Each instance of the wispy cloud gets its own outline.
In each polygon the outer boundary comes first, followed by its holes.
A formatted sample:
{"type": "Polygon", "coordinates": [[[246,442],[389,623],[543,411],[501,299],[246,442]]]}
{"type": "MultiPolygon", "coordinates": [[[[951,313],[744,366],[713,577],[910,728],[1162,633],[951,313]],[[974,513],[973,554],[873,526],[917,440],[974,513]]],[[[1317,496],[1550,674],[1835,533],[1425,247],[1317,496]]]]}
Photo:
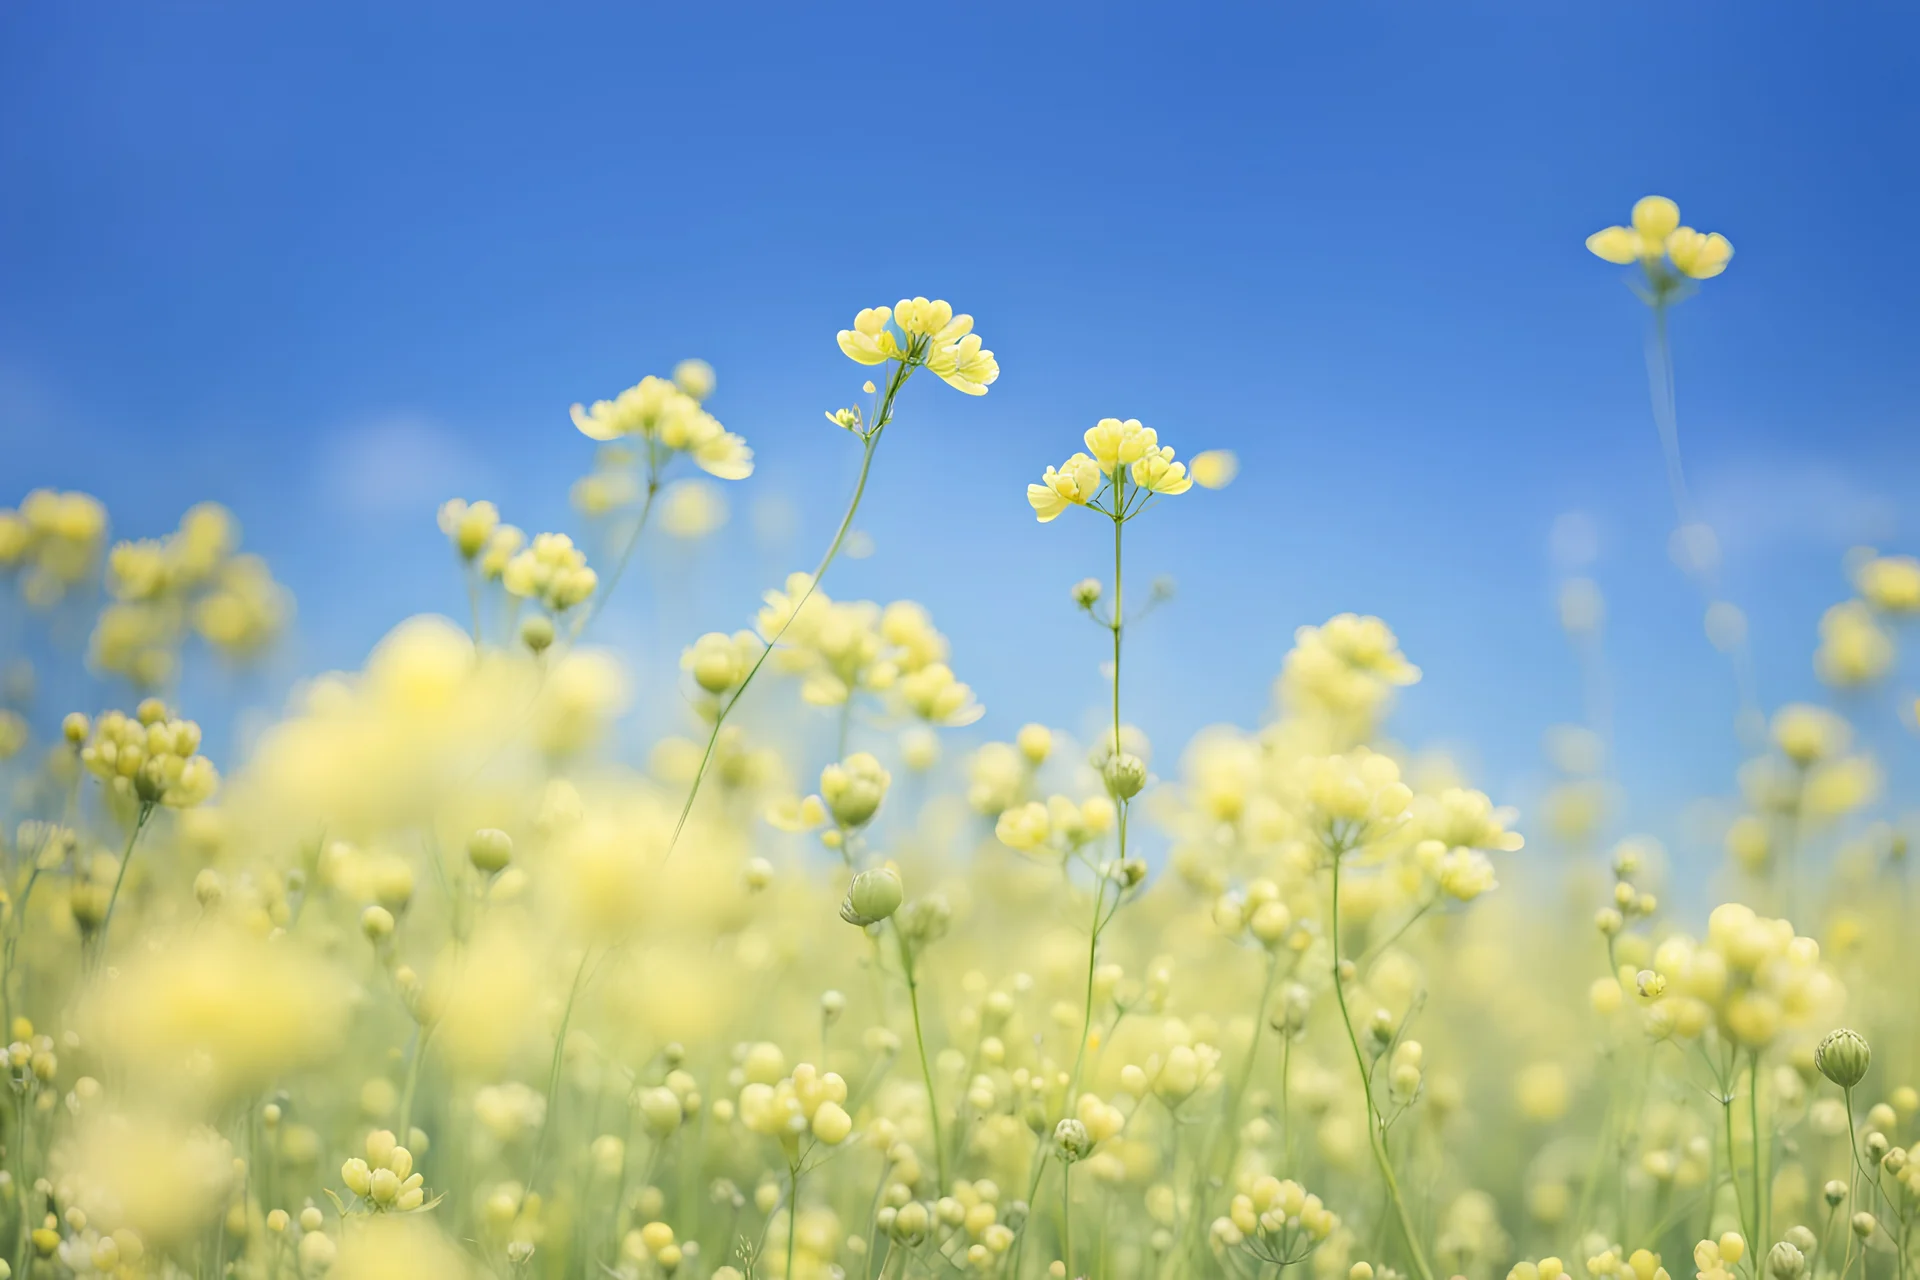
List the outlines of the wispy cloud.
{"type": "Polygon", "coordinates": [[[1746,462],[1702,478],[1697,495],[1703,515],[1716,529],[1724,553],[1736,556],[1794,546],[1844,548],[1859,544],[1884,545],[1905,532],[1892,492],[1910,487],[1913,478],[1904,468],[1896,474],[1861,475],[1857,471],[1812,458],[1784,457],[1746,462]]]}
{"type": "Polygon", "coordinates": [[[326,433],[320,440],[320,453],[314,472],[324,504],[359,519],[384,523],[395,519],[428,520],[444,499],[486,488],[487,469],[454,432],[423,414],[397,412],[370,417],[326,433]]]}

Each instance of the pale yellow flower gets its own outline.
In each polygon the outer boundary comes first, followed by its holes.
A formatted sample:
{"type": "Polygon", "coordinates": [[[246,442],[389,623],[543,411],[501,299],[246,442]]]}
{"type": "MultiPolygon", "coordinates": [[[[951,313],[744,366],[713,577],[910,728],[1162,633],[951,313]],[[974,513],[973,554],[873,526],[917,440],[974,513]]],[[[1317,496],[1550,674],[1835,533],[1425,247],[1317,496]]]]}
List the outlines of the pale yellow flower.
{"type": "Polygon", "coordinates": [[[1174,449],[1170,446],[1160,446],[1149,450],[1131,465],[1131,476],[1136,485],[1151,492],[1171,496],[1187,492],[1192,486],[1193,482],[1184,465],[1174,460],[1174,449]]]}
{"type": "Polygon", "coordinates": [[[1144,427],[1137,419],[1122,420],[1105,417],[1085,433],[1084,440],[1088,450],[1103,472],[1110,474],[1119,466],[1130,466],[1157,447],[1157,436],[1153,429],[1144,427]]]}
{"type": "Polygon", "coordinates": [[[1040,483],[1028,485],[1027,497],[1041,523],[1050,522],[1072,505],[1085,505],[1094,497],[1103,483],[1101,466],[1085,453],[1077,452],[1058,468],[1048,466],[1040,483]]]}
{"type": "Polygon", "coordinates": [[[891,359],[903,359],[904,355],[887,325],[892,313],[889,307],[862,309],[856,316],[853,329],[839,331],[837,338],[840,348],[848,357],[861,364],[876,365],[891,359]]]}
{"type": "Polygon", "coordinates": [[[934,346],[927,359],[927,367],[955,389],[970,395],[985,395],[988,386],[999,377],[999,367],[992,351],[983,349],[981,337],[970,333],[950,344],[934,346]]]}
{"type": "Polygon", "coordinates": [[[1646,196],[1634,205],[1630,226],[1611,226],[1589,236],[1586,242],[1588,250],[1604,260],[1621,265],[1640,263],[1652,274],[1657,274],[1663,258],[1679,273],[1695,279],[1708,279],[1723,272],[1733,252],[1730,243],[1719,233],[1704,234],[1681,224],[1678,206],[1665,196],[1646,196]]]}
{"type": "Polygon", "coordinates": [[[1239,464],[1236,454],[1229,450],[1205,450],[1190,459],[1188,471],[1194,481],[1204,488],[1216,490],[1224,488],[1238,476],[1239,464]]]}
{"type": "Polygon", "coordinates": [[[1668,236],[1665,245],[1669,261],[1683,274],[1696,279],[1712,278],[1724,272],[1733,252],[1730,242],[1720,232],[1704,234],[1691,228],[1681,227],[1668,236]]]}

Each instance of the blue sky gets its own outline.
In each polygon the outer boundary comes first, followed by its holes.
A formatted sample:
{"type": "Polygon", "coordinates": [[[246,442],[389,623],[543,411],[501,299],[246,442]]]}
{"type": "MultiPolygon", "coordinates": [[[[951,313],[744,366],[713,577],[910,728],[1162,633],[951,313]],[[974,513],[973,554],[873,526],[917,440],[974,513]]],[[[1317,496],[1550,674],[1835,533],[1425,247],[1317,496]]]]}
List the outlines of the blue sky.
{"type": "Polygon", "coordinates": [[[32,3],[0,11],[0,502],[38,484],[88,487],[109,502],[119,535],[162,533],[194,499],[222,499],[300,598],[301,641],[253,691],[270,700],[292,672],[351,664],[409,611],[464,608],[431,512],[443,496],[491,497],[524,526],[566,528],[565,487],[590,459],[564,410],[697,354],[719,369],[715,412],[759,452],[721,545],[630,577],[601,638],[661,654],[702,630],[740,625],[760,590],[815,559],[850,485],[857,449],[819,415],[851,400],[862,375],[832,344],[857,308],[921,292],[971,311],[1005,373],[984,401],[916,383],[885,443],[862,525],[877,553],[836,570],[832,593],[925,601],[1002,733],[1031,717],[1074,726],[1100,697],[1095,635],[1066,606],[1066,586],[1103,566],[1098,528],[1031,521],[1022,487],[1100,415],[1140,416],[1183,452],[1228,446],[1244,459],[1236,487],[1171,503],[1136,530],[1140,575],[1174,574],[1181,598],[1139,630],[1127,697],[1163,750],[1210,721],[1257,719],[1294,627],[1347,608],[1387,616],[1427,675],[1395,723],[1408,741],[1457,743],[1492,789],[1524,796],[1539,772],[1541,730],[1579,714],[1578,677],[1554,618],[1549,529],[1568,510],[1597,525],[1623,775],[1651,820],[1685,795],[1729,787],[1733,691],[1663,546],[1671,522],[1640,362],[1641,308],[1580,241],[1653,190],[1737,245],[1733,268],[1676,316],[1682,439],[1697,491],[1727,545],[1729,593],[1750,611],[1766,702],[1815,693],[1809,662],[1818,612],[1845,593],[1839,556],[1856,542],[1915,549],[1905,497],[1920,479],[1915,387],[1920,21],[1900,6],[1401,4],[911,7],[32,3]],[[797,512],[791,544],[756,549],[751,511],[773,500],[797,512]]]}

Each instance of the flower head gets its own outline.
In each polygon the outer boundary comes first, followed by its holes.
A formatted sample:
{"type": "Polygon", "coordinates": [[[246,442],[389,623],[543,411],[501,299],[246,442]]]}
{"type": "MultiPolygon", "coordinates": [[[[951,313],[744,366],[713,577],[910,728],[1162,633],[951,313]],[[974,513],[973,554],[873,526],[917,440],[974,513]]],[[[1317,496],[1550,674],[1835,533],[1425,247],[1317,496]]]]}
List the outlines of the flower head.
{"type": "Polygon", "coordinates": [[[1072,505],[1086,505],[1098,492],[1103,482],[1102,467],[1085,453],[1076,452],[1059,467],[1048,466],[1039,484],[1028,484],[1027,497],[1040,523],[1050,522],[1072,505]]]}
{"type": "Polygon", "coordinates": [[[1589,251],[1608,262],[1624,265],[1639,263],[1651,278],[1660,279],[1669,269],[1691,279],[1707,279],[1723,273],[1733,251],[1729,241],[1718,233],[1705,234],[1681,224],[1678,206],[1665,196],[1646,196],[1634,205],[1629,226],[1611,226],[1589,236],[1586,242],[1589,251]]]}

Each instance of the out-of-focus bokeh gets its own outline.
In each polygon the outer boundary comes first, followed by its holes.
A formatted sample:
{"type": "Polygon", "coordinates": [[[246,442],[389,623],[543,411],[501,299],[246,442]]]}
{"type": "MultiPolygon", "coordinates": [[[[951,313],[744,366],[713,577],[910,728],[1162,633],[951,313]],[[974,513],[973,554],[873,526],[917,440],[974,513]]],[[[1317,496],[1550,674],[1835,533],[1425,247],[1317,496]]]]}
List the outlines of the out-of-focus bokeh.
{"type": "Polygon", "coordinates": [[[1395,723],[1407,741],[1447,740],[1508,795],[1537,789],[1544,729],[1581,715],[1581,679],[1555,617],[1560,578],[1588,573],[1605,589],[1619,766],[1639,819],[1681,842],[1680,801],[1730,789],[1735,691],[1666,545],[1672,523],[1641,369],[1639,304],[1579,246],[1630,195],[1661,190],[1740,247],[1738,267],[1674,320],[1683,443],[1700,503],[1724,544],[1726,593],[1749,612],[1758,686],[1768,706],[1814,692],[1812,622],[1847,592],[1840,557],[1855,544],[1902,549],[1915,533],[1899,502],[1920,473],[1911,370],[1920,251],[1902,231],[1915,199],[1914,15],[1896,6],[1612,5],[1604,18],[1571,7],[1227,6],[1178,14],[1128,4],[841,13],[763,8],[9,4],[0,23],[0,499],[39,484],[93,489],[113,511],[115,537],[162,535],[193,501],[220,499],[300,601],[298,644],[239,687],[193,668],[185,689],[275,709],[294,673],[357,665],[394,621],[422,607],[464,612],[431,512],[445,496],[494,497],[528,527],[560,527],[584,450],[564,411],[697,355],[719,371],[714,410],[757,449],[760,468],[711,542],[650,553],[597,628],[644,663],[669,664],[692,633],[737,627],[762,590],[810,563],[852,481],[853,456],[818,414],[845,401],[845,364],[826,339],[859,305],[934,290],[981,316],[1008,368],[985,409],[915,387],[860,522],[873,554],[841,565],[838,594],[922,599],[947,628],[1002,737],[1027,718],[1077,725],[1102,694],[1059,599],[1094,545],[1032,525],[1019,494],[1065,433],[1112,413],[1240,454],[1241,482],[1170,516],[1140,570],[1177,579],[1180,599],[1138,632],[1141,719],[1171,740],[1257,705],[1295,627],[1349,607],[1391,618],[1430,676],[1395,723]],[[1002,643],[1011,618],[1034,638],[1013,656],[1002,643]]]}

